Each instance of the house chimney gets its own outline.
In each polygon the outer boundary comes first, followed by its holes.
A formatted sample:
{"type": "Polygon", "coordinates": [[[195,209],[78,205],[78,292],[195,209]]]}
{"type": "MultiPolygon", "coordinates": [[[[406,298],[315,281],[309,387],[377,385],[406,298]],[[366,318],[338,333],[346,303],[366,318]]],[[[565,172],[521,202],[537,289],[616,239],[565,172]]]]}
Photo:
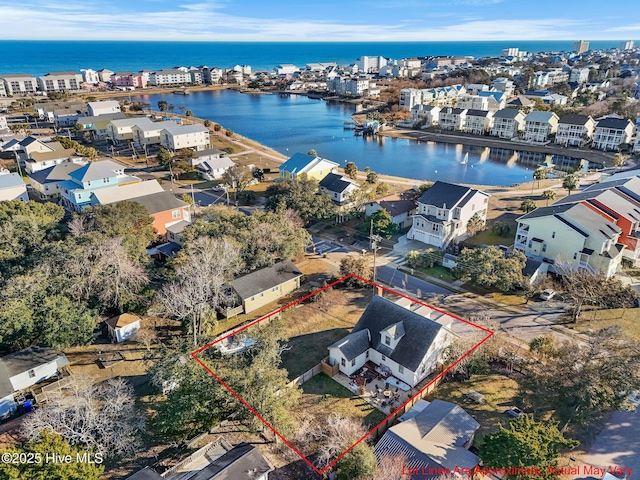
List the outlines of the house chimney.
{"type": "Polygon", "coordinates": [[[377,286],[376,285],[375,294],[382,297],[383,295],[383,290],[381,286],[377,286]]]}

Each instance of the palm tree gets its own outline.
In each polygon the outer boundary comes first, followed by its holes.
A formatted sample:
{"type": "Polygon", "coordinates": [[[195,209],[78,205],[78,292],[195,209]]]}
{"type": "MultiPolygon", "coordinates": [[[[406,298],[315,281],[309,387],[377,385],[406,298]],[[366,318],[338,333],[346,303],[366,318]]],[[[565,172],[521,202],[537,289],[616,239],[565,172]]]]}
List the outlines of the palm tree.
{"type": "Polygon", "coordinates": [[[547,201],[546,202],[546,206],[548,206],[550,200],[554,200],[556,197],[556,192],[552,190],[545,190],[542,195],[547,201]]]}
{"type": "Polygon", "coordinates": [[[626,158],[624,154],[620,153],[616,153],[613,158],[612,161],[613,165],[619,170],[625,163],[626,158]]]}
{"type": "Polygon", "coordinates": [[[520,209],[526,213],[528,213],[536,209],[537,207],[536,203],[531,199],[524,199],[521,204],[520,209]]]}
{"type": "MultiPolygon", "coordinates": [[[[533,175],[534,185],[536,180],[538,183],[538,189],[540,186],[540,182],[541,180],[546,178],[546,170],[543,168],[537,168],[533,173],[533,175]]],[[[533,192],[533,184],[532,186],[532,194],[533,192]]]]}

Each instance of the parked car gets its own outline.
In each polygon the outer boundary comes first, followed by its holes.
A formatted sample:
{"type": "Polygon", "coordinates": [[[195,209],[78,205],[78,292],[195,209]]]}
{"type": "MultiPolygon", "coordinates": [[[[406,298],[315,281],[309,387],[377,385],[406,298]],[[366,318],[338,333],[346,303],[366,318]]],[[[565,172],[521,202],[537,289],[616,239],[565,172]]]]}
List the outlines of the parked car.
{"type": "Polygon", "coordinates": [[[555,296],[557,292],[555,290],[551,289],[545,289],[539,296],[541,300],[547,301],[551,299],[555,296]]]}
{"type": "Polygon", "coordinates": [[[224,192],[226,191],[226,187],[224,185],[220,184],[213,187],[212,186],[212,191],[217,192],[224,192]]]}

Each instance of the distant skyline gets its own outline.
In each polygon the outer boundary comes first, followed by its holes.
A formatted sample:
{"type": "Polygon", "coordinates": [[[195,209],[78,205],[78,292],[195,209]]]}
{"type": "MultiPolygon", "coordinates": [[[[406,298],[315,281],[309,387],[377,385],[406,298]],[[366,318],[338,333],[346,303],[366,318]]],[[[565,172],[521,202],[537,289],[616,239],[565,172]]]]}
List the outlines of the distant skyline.
{"type": "Polygon", "coordinates": [[[623,40],[640,38],[640,2],[627,0],[594,1],[539,0],[534,3],[515,0],[328,0],[314,3],[285,0],[220,0],[202,1],[144,0],[140,1],[112,0],[60,3],[49,0],[26,0],[22,2],[0,0],[1,40],[114,40],[225,41],[320,41],[394,41],[553,40],[623,40]]]}

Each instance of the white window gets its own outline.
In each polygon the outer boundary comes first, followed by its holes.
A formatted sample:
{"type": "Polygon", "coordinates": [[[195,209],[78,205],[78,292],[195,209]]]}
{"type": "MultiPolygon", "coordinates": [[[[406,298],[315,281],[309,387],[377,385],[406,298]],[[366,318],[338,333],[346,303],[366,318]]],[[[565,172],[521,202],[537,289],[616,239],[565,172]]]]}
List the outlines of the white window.
{"type": "Polygon", "coordinates": [[[341,358],[341,364],[344,368],[346,365],[346,360],[343,358],[341,358]]]}
{"type": "Polygon", "coordinates": [[[172,213],[172,217],[173,219],[177,219],[180,218],[181,214],[181,212],[178,208],[178,210],[173,210],[172,213]]]}
{"type": "Polygon", "coordinates": [[[390,338],[389,336],[385,336],[385,343],[386,345],[390,345],[391,341],[390,343],[390,338]]]}
{"type": "Polygon", "coordinates": [[[386,360],[386,357],[383,355],[382,354],[381,360],[384,361],[386,360]]]}
{"type": "Polygon", "coordinates": [[[28,371],[28,374],[29,378],[34,378],[35,376],[35,371],[32,369],[28,371]]]}
{"type": "Polygon", "coordinates": [[[351,364],[352,367],[355,366],[356,362],[356,359],[352,359],[351,364]]]}
{"type": "Polygon", "coordinates": [[[369,356],[369,350],[367,350],[366,353],[366,355],[365,355],[368,360],[369,356]]]}
{"type": "Polygon", "coordinates": [[[399,373],[404,373],[404,369],[402,365],[399,365],[398,368],[399,373]]]}

